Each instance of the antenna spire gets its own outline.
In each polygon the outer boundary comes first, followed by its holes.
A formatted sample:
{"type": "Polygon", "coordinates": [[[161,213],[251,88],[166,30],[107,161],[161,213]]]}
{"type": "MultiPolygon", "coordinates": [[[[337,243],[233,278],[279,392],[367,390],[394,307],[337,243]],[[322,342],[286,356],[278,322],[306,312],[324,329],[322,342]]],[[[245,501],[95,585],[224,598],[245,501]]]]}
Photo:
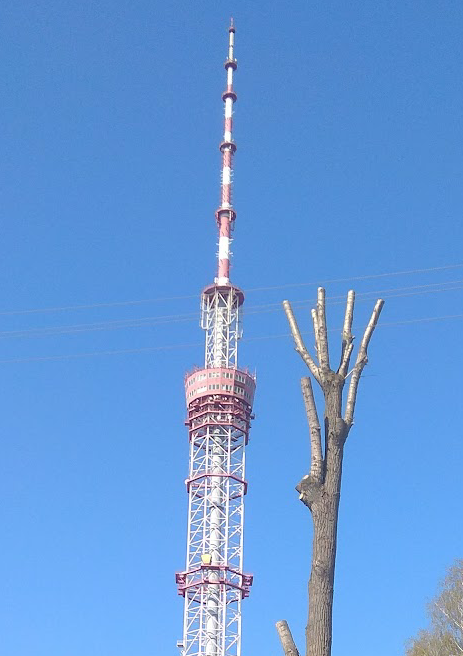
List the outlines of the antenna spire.
{"type": "Polygon", "coordinates": [[[216,282],[220,285],[229,285],[230,265],[230,252],[231,234],[236,216],[232,203],[233,156],[236,150],[236,145],[233,139],[233,105],[237,98],[236,94],[233,88],[233,74],[237,67],[237,63],[234,57],[234,43],[235,29],[233,17],[231,18],[229,30],[228,56],[224,64],[227,76],[227,86],[222,96],[224,103],[224,133],[220,148],[222,156],[221,191],[221,204],[216,213],[216,216],[219,232],[218,273],[216,282]]]}

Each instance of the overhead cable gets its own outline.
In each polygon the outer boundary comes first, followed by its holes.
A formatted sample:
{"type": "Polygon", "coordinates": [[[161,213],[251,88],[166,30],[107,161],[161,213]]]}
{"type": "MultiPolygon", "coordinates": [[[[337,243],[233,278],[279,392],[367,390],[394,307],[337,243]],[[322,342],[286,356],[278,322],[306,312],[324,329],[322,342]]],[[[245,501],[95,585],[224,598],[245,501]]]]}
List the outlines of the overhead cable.
{"type": "MultiPolygon", "coordinates": [[[[311,282],[288,283],[280,285],[250,288],[243,290],[247,293],[302,287],[315,286],[372,279],[432,272],[463,268],[463,263],[458,264],[450,264],[441,266],[371,274],[311,282]]],[[[197,294],[186,295],[121,301],[58,306],[16,310],[4,310],[0,312],[0,316],[39,313],[47,313],[67,311],[73,311],[85,309],[108,308],[112,307],[138,305],[145,304],[197,298],[197,294]]]]}
{"type": "MultiPolygon", "coordinates": [[[[0,331],[0,339],[30,337],[43,337],[50,336],[132,328],[151,327],[167,324],[194,321],[198,320],[197,313],[180,314],[142,317],[143,318],[115,320],[110,321],[42,327],[19,329],[7,331],[0,331]]],[[[356,294],[357,302],[365,302],[376,296],[380,296],[386,299],[393,298],[416,296],[426,294],[435,294],[463,289],[463,279],[441,283],[431,283],[406,287],[393,288],[363,292],[356,294]]],[[[281,311],[281,302],[251,306],[246,311],[246,315],[253,315],[281,311]]],[[[312,299],[292,301],[294,309],[300,309],[315,304],[312,299]]],[[[344,295],[326,297],[327,305],[334,305],[344,303],[346,299],[344,295]]]]}
{"type": "MultiPolygon", "coordinates": [[[[146,352],[150,352],[181,349],[182,348],[195,348],[203,345],[200,343],[188,343],[186,344],[175,344],[150,347],[145,347],[133,349],[119,349],[81,353],[67,354],[52,356],[37,356],[20,358],[0,359],[0,364],[34,362],[60,360],[84,358],[111,355],[134,354],[146,352]]],[[[398,327],[415,324],[454,319],[459,319],[463,318],[463,313],[457,314],[426,317],[400,321],[382,323],[378,323],[377,328],[392,327],[398,327]]],[[[290,333],[280,333],[282,334],[264,335],[244,338],[242,341],[256,341],[287,338],[291,338],[290,333]]],[[[330,328],[327,332],[339,332],[342,328],[330,328]]],[[[306,332],[301,333],[305,335],[310,333],[306,332]]]]}

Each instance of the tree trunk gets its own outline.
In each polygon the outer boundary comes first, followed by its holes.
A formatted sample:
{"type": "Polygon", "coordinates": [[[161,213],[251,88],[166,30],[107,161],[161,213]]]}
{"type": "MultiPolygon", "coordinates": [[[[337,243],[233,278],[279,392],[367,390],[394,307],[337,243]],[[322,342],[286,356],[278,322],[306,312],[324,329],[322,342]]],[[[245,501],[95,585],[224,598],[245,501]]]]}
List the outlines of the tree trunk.
{"type": "Polygon", "coordinates": [[[312,559],[312,567],[308,586],[309,604],[308,623],[306,629],[306,652],[308,656],[329,656],[331,649],[332,613],[334,576],[336,549],[336,530],[339,500],[339,496],[332,496],[324,495],[323,500],[312,509],[314,528],[312,559]]]}
{"type": "Polygon", "coordinates": [[[326,375],[324,383],[325,398],[325,456],[326,460],[325,479],[321,487],[319,496],[311,505],[313,524],[312,568],[308,586],[309,603],[308,622],[306,629],[306,656],[331,656],[332,616],[338,514],[340,497],[343,451],[344,443],[348,432],[341,415],[342,391],[345,380],[330,372],[329,381],[326,375]]]}

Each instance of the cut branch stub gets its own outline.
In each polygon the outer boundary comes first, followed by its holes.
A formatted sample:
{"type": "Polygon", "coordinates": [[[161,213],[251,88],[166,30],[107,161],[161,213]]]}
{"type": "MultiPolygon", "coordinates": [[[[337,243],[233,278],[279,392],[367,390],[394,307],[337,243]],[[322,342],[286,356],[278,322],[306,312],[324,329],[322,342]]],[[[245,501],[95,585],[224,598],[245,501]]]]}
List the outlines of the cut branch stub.
{"type": "Polygon", "coordinates": [[[320,363],[320,357],[318,335],[319,328],[317,311],[315,309],[311,309],[311,314],[313,322],[313,327],[315,339],[315,346],[317,354],[318,363],[320,363]]]}
{"type": "Polygon", "coordinates": [[[308,367],[310,371],[316,380],[321,384],[319,369],[313,360],[304,344],[293,312],[289,301],[283,301],[283,305],[291,330],[292,335],[295,343],[296,350],[300,355],[308,367]]]}
{"type": "Polygon", "coordinates": [[[362,372],[368,360],[367,355],[367,351],[369,343],[384,304],[384,300],[378,298],[369,321],[364,333],[353,370],[348,392],[344,420],[348,426],[352,426],[358,386],[362,372]]]}
{"type": "Polygon", "coordinates": [[[299,653],[294,641],[290,630],[288,624],[286,620],[283,620],[276,622],[276,627],[285,656],[299,656],[299,653]]]}
{"type": "Polygon", "coordinates": [[[329,363],[329,358],[326,319],[325,300],[325,290],[319,286],[317,296],[317,320],[318,330],[316,336],[317,348],[319,355],[319,361],[321,372],[328,372],[330,368],[329,363]]]}
{"type": "Polygon", "coordinates": [[[321,432],[319,420],[313,393],[311,381],[309,377],[303,377],[301,380],[302,393],[306,411],[310,434],[311,452],[311,465],[310,474],[313,479],[321,482],[323,469],[323,461],[321,441],[321,432]]]}
{"type": "Polygon", "coordinates": [[[299,494],[299,499],[310,509],[312,509],[313,504],[318,502],[323,492],[323,484],[321,480],[317,480],[311,475],[306,475],[301,480],[296,487],[296,490],[299,494]]]}
{"type": "Polygon", "coordinates": [[[351,330],[352,328],[355,294],[353,290],[348,291],[346,307],[342,336],[342,348],[341,359],[338,371],[338,374],[345,378],[347,374],[351,355],[353,348],[353,338],[351,330]]]}

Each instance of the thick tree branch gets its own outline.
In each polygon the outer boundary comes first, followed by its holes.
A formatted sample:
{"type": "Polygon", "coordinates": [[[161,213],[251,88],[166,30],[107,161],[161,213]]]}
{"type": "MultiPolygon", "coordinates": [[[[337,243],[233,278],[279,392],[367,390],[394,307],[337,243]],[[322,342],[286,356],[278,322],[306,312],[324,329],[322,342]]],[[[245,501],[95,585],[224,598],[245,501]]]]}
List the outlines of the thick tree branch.
{"type": "Polygon", "coordinates": [[[301,382],[302,394],[305,406],[309,428],[311,447],[311,463],[310,476],[316,481],[320,482],[322,478],[323,466],[323,460],[321,442],[321,432],[319,420],[314,398],[311,381],[309,377],[302,377],[301,382]]]}
{"type": "Polygon", "coordinates": [[[319,327],[317,311],[315,309],[311,309],[311,314],[313,322],[313,326],[315,339],[315,346],[317,354],[318,363],[320,363],[320,354],[318,336],[319,327]]]}
{"type": "Polygon", "coordinates": [[[338,374],[345,378],[347,374],[351,355],[353,348],[353,338],[351,330],[352,329],[353,313],[354,309],[355,293],[352,289],[348,293],[347,298],[345,316],[342,335],[342,351],[340,364],[338,370],[338,374]]]}
{"type": "Polygon", "coordinates": [[[294,341],[296,346],[296,350],[305,362],[315,379],[320,383],[320,372],[305,346],[301,335],[289,301],[283,301],[283,305],[291,330],[294,341]]]}
{"type": "Polygon", "coordinates": [[[300,656],[296,646],[287,622],[286,620],[281,620],[276,623],[276,627],[285,656],[300,656]]]}
{"type": "Polygon", "coordinates": [[[324,288],[320,287],[318,288],[317,303],[317,317],[318,329],[316,337],[317,341],[317,347],[319,354],[319,358],[320,368],[323,373],[329,371],[329,358],[326,319],[325,304],[325,292],[324,288]]]}
{"type": "Polygon", "coordinates": [[[348,426],[352,426],[358,386],[363,369],[368,362],[367,351],[370,340],[375,328],[385,301],[380,298],[376,303],[370,319],[365,331],[357,356],[356,362],[352,372],[352,375],[349,387],[344,420],[348,426]]]}

